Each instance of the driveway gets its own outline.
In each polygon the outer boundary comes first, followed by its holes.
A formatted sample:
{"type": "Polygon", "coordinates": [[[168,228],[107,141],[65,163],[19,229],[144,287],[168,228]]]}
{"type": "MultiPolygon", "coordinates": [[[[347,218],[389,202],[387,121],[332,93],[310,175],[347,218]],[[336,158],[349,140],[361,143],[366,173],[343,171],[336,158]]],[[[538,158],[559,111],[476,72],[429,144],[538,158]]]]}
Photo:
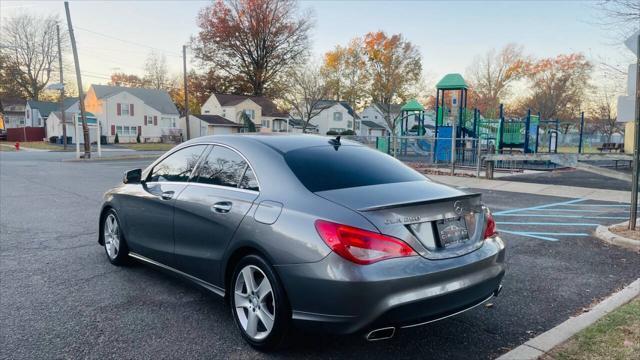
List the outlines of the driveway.
{"type": "Polygon", "coordinates": [[[589,305],[636,279],[640,265],[638,254],[607,245],[590,236],[595,224],[620,222],[627,209],[625,204],[481,190],[484,200],[493,210],[508,247],[508,267],[502,294],[491,302],[491,307],[482,306],[460,315],[426,326],[401,331],[393,340],[369,343],[358,337],[341,337],[298,334],[290,347],[276,354],[268,355],[256,352],[244,343],[234,327],[230,311],[221,299],[183,281],[144,265],[119,268],[110,266],[97,242],[97,219],[102,193],[110,186],[120,181],[123,171],[150,163],[152,159],[85,163],[60,161],[66,154],[42,153],[0,153],[0,358],[34,359],[47,358],[298,358],[418,358],[435,357],[440,359],[493,358],[560,323],[589,305]],[[576,214],[581,217],[559,217],[576,214]]]}

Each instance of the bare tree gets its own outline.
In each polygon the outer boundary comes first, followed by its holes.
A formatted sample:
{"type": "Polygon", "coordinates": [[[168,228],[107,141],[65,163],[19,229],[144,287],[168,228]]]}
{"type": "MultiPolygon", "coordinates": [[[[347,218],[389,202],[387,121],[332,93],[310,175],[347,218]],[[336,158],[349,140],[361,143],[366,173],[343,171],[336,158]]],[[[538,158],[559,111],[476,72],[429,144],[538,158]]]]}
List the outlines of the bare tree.
{"type": "MultiPolygon", "coordinates": [[[[54,16],[40,17],[28,14],[23,14],[5,19],[2,28],[2,35],[0,39],[0,50],[3,60],[7,62],[2,67],[10,73],[10,77],[18,88],[22,89],[27,97],[33,99],[39,99],[42,92],[49,82],[58,56],[56,30],[58,18],[54,16]]],[[[63,45],[68,44],[65,40],[63,45]]]]}
{"type": "Polygon", "coordinates": [[[313,65],[308,65],[299,69],[290,70],[287,75],[289,86],[289,91],[283,96],[283,100],[291,109],[292,115],[300,116],[303,122],[303,132],[305,132],[310,120],[317,116],[327,107],[323,105],[323,101],[327,95],[328,91],[326,84],[319,68],[313,65]]]}
{"type": "Polygon", "coordinates": [[[597,4],[603,11],[609,23],[619,25],[621,24],[630,26],[634,31],[640,28],[640,2],[636,0],[602,0],[597,4]]]}
{"type": "Polygon", "coordinates": [[[476,103],[471,105],[479,108],[481,112],[485,113],[498,108],[499,104],[509,95],[509,89],[511,84],[522,77],[522,70],[525,58],[522,46],[514,44],[508,44],[497,52],[494,48],[481,56],[477,56],[474,60],[472,64],[467,70],[467,74],[474,96],[470,98],[476,103]]]}
{"type": "Polygon", "coordinates": [[[610,83],[601,83],[600,86],[594,88],[589,100],[588,111],[590,115],[591,128],[596,132],[607,136],[607,142],[611,142],[611,138],[614,133],[622,131],[623,127],[620,123],[617,123],[616,104],[616,99],[619,93],[614,90],[621,88],[620,84],[610,83]]]}
{"type": "Polygon", "coordinates": [[[164,54],[161,54],[154,51],[151,51],[148,56],[145,63],[145,74],[144,78],[145,82],[149,84],[153,87],[157,89],[166,89],[169,84],[169,74],[167,66],[166,57],[164,54]]]}

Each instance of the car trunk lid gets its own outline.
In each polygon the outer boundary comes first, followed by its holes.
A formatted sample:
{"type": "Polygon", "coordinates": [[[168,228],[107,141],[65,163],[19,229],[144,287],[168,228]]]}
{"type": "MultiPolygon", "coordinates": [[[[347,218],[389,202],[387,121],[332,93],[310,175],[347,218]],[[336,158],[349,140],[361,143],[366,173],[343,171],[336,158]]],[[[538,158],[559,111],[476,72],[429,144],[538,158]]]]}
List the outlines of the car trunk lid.
{"type": "Polygon", "coordinates": [[[349,208],[361,214],[379,229],[381,233],[402,239],[414,248],[421,256],[432,259],[439,259],[460,256],[472,251],[481,246],[484,228],[484,212],[482,207],[480,194],[469,193],[430,181],[405,182],[375,185],[318,192],[316,194],[326,199],[349,208]]]}

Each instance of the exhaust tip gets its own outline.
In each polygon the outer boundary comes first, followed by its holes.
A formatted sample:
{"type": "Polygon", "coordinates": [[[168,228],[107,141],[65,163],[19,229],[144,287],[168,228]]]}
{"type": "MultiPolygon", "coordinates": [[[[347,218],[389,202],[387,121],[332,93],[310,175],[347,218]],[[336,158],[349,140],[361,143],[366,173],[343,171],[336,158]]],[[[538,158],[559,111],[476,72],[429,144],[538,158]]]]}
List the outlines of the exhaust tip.
{"type": "Polygon", "coordinates": [[[495,289],[493,294],[495,298],[496,297],[501,293],[501,292],[503,288],[504,287],[500,284],[496,289],[496,291],[495,289]]]}
{"type": "Polygon", "coordinates": [[[391,338],[395,335],[395,331],[396,331],[395,327],[384,327],[386,328],[382,328],[374,330],[368,333],[365,337],[367,341],[373,341],[386,340],[391,338]]]}

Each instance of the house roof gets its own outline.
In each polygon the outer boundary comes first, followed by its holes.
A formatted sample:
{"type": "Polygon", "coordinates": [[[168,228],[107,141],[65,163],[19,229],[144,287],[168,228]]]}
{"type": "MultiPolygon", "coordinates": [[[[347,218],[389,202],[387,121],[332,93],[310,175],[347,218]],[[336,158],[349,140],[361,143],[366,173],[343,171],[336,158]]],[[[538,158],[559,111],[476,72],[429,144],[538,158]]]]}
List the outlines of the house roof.
{"type": "Polygon", "coordinates": [[[343,106],[354,119],[358,119],[360,118],[356,113],[352,107],[346,102],[342,101],[330,100],[321,100],[316,104],[316,108],[329,108],[337,104],[339,104],[343,106]]]}
{"type": "Polygon", "coordinates": [[[286,118],[290,115],[286,112],[280,111],[277,107],[269,98],[262,96],[234,95],[235,94],[213,94],[221,105],[222,106],[232,106],[240,103],[245,100],[249,99],[259,105],[262,109],[262,115],[270,117],[282,117],[286,118]]]}
{"type": "Polygon", "coordinates": [[[191,115],[209,124],[214,126],[231,127],[243,127],[243,125],[233,122],[221,116],[217,115],[191,115]]]}
{"type": "MultiPolygon", "coordinates": [[[[304,121],[300,119],[298,119],[290,118],[289,121],[290,126],[303,128],[304,122],[304,121]]],[[[307,128],[317,128],[317,126],[311,123],[310,122],[307,126],[307,128]]]]}
{"type": "MultiPolygon", "coordinates": [[[[76,113],[70,112],[66,112],[65,110],[65,123],[73,123],[73,118],[76,113]]],[[[54,111],[49,114],[53,114],[56,118],[61,120],[62,116],[60,111],[54,111]]],[[[86,113],[87,115],[90,113],[86,113]]]]}
{"type": "MultiPolygon", "coordinates": [[[[48,117],[51,112],[59,110],[60,106],[58,102],[49,102],[32,100],[28,100],[27,103],[30,108],[34,109],[38,109],[42,117],[48,117]]],[[[66,98],[64,101],[64,109],[66,110],[77,102],[79,98],[66,98]]]]}
{"type": "Polygon", "coordinates": [[[97,85],[91,85],[98,99],[106,98],[123,92],[127,92],[143,101],[147,105],[163,114],[179,115],[178,111],[175,105],[171,99],[167,91],[163,90],[142,88],[136,88],[116,86],[101,85],[97,85]]]}
{"type": "MultiPolygon", "coordinates": [[[[390,109],[390,114],[399,114],[401,111],[401,105],[399,104],[392,104],[388,105],[390,109]]],[[[376,103],[374,104],[382,113],[385,110],[386,106],[380,103],[376,103]]]]}
{"type": "Polygon", "coordinates": [[[368,120],[362,120],[361,123],[361,125],[363,125],[369,128],[374,129],[385,129],[385,127],[375,122],[368,120]]]}
{"type": "Polygon", "coordinates": [[[436,87],[438,89],[448,90],[467,89],[468,87],[465,81],[461,75],[457,73],[446,74],[437,84],[436,87]]]}

